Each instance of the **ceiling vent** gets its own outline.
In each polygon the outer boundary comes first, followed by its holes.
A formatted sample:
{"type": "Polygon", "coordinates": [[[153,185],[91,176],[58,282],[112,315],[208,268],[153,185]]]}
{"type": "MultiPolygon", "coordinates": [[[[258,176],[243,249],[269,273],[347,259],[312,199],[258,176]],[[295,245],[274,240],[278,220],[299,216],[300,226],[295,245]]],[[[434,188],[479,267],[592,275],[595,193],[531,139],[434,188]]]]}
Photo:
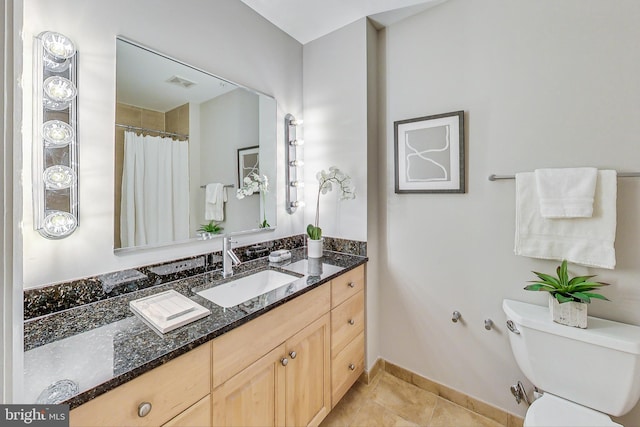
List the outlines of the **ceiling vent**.
{"type": "Polygon", "coordinates": [[[180,86],[184,88],[188,88],[197,84],[197,83],[176,75],[175,75],[166,80],[166,82],[180,86]]]}

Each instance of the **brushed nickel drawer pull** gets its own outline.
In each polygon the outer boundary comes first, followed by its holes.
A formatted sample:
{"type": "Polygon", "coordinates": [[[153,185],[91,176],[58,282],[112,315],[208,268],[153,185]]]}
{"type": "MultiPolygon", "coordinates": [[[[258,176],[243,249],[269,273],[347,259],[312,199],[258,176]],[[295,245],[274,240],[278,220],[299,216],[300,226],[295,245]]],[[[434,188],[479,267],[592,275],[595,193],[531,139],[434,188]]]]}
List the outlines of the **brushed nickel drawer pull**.
{"type": "Polygon", "coordinates": [[[354,325],[355,323],[354,319],[349,319],[348,324],[350,325],[354,325]]]}
{"type": "Polygon", "coordinates": [[[282,358],[280,362],[281,362],[282,366],[287,366],[288,362],[288,359],[286,358],[282,358]]]}
{"type": "Polygon", "coordinates": [[[349,363],[349,369],[352,371],[356,370],[355,369],[355,365],[351,363],[350,365],[349,363]]]}
{"type": "Polygon", "coordinates": [[[142,402],[138,407],[138,415],[139,417],[143,417],[147,416],[150,412],[152,408],[152,404],[148,402],[142,402]]]}
{"type": "Polygon", "coordinates": [[[348,285],[348,287],[353,288],[355,287],[355,283],[353,282],[349,282],[348,285]]]}

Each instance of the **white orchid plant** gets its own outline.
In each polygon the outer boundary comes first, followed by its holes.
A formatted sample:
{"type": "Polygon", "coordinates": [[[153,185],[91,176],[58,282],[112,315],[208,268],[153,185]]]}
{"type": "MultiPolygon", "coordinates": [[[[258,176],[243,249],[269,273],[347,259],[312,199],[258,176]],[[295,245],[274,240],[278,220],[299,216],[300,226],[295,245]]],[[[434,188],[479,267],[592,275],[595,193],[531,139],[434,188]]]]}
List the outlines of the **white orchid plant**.
{"type": "Polygon", "coordinates": [[[322,237],[322,231],[319,225],[319,216],[320,198],[321,194],[325,194],[332,191],[334,183],[339,188],[340,192],[340,200],[347,200],[356,198],[355,188],[351,181],[351,177],[338,169],[336,166],[330,167],[328,172],[322,170],[316,174],[319,185],[317,196],[315,223],[307,225],[307,234],[311,240],[320,240],[322,237]]]}
{"type": "Polygon", "coordinates": [[[239,200],[258,192],[260,193],[262,198],[263,218],[262,222],[259,225],[260,228],[268,228],[270,226],[266,218],[266,194],[268,191],[268,179],[266,175],[260,175],[254,172],[252,172],[243,179],[243,185],[236,192],[236,196],[239,200]]]}

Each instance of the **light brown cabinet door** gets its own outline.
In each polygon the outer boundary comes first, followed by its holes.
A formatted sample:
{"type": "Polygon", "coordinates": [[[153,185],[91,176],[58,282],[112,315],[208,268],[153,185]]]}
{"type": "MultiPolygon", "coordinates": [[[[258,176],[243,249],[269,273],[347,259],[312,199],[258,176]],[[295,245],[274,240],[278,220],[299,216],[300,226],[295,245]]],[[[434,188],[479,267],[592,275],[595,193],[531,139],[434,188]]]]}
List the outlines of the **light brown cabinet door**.
{"type": "MultiPolygon", "coordinates": [[[[214,390],[212,394],[213,408],[213,426],[267,427],[284,425],[285,413],[285,375],[286,367],[282,364],[285,357],[285,346],[281,345],[264,356],[214,390]]],[[[246,351],[251,351],[249,344],[246,351]]]]}
{"type": "Polygon", "coordinates": [[[207,396],[162,426],[163,427],[212,427],[211,406],[211,396],[207,394],[207,396]]]}
{"type": "Polygon", "coordinates": [[[286,342],[286,352],[289,362],[286,367],[286,425],[295,427],[306,426],[317,426],[326,416],[331,409],[330,378],[330,317],[328,313],[306,327],[286,342]]]}

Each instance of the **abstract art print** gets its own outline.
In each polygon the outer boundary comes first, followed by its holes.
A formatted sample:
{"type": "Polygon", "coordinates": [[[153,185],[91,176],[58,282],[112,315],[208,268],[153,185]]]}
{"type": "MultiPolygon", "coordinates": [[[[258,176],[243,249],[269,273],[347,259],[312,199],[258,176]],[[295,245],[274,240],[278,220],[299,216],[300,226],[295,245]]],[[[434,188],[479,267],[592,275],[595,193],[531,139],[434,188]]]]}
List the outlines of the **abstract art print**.
{"type": "Polygon", "coordinates": [[[244,178],[253,173],[260,174],[259,163],[259,146],[253,146],[249,147],[241,148],[237,150],[238,155],[238,188],[241,188],[244,184],[244,178]]]}
{"type": "Polygon", "coordinates": [[[464,121],[464,110],[448,113],[404,120],[394,122],[395,156],[395,193],[465,193],[464,121]]]}

